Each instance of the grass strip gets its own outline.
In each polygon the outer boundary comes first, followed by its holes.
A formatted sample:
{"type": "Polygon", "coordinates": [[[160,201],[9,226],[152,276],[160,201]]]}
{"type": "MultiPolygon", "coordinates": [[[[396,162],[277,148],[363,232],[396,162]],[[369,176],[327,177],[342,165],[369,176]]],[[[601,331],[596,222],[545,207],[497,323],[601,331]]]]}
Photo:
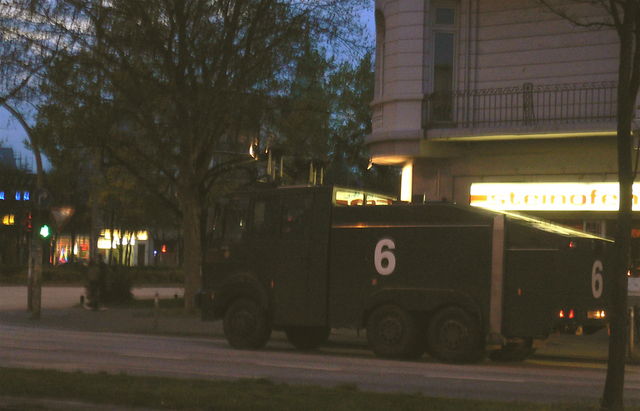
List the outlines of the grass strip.
{"type": "MultiPolygon", "coordinates": [[[[417,394],[397,394],[375,393],[359,391],[356,386],[351,384],[329,388],[314,386],[295,386],[277,383],[262,379],[221,381],[132,376],[123,374],[92,373],[0,368],[0,396],[6,396],[35,399],[46,398],[60,400],[73,400],[99,404],[108,404],[133,407],[140,406],[160,409],[221,410],[338,410],[366,410],[370,411],[405,410],[456,411],[460,410],[479,411],[583,411],[598,410],[597,403],[563,404],[537,404],[518,402],[479,401],[473,400],[432,398],[417,394]]],[[[640,408],[629,408],[629,410],[640,410],[640,408]]]]}

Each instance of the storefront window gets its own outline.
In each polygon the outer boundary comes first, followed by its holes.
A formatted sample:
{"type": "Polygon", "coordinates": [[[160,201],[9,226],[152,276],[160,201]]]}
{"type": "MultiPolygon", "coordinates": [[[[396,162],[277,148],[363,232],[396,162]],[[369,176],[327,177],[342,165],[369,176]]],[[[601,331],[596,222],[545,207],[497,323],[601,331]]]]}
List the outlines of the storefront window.
{"type": "Polygon", "coordinates": [[[54,264],[64,264],[72,262],[76,262],[80,263],[89,261],[90,241],[89,236],[77,236],[73,237],[68,235],[62,235],[57,237],[55,244],[54,264]]]}

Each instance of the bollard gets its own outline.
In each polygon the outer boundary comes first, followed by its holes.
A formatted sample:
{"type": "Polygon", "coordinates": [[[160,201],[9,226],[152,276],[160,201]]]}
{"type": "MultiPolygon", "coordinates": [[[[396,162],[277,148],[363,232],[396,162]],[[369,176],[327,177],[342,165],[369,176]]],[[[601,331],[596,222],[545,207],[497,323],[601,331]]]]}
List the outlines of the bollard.
{"type": "Polygon", "coordinates": [[[635,335],[637,331],[635,321],[635,310],[633,306],[628,309],[628,320],[629,324],[628,331],[628,356],[630,359],[634,359],[635,345],[635,335]]]}
{"type": "Polygon", "coordinates": [[[157,292],[155,293],[154,302],[154,313],[153,330],[157,330],[158,329],[159,309],[159,293],[157,292]]]}

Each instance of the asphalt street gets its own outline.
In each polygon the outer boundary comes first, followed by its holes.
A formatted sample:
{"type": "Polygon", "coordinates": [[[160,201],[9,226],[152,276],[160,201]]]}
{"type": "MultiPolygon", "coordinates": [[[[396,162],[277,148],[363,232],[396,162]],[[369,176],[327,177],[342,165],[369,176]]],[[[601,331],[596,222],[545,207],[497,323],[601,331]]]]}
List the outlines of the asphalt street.
{"type": "MultiPolygon", "coordinates": [[[[0,367],[52,368],[62,370],[124,372],[134,375],[157,375],[177,377],[214,379],[265,378],[280,382],[332,386],[343,384],[354,384],[364,390],[421,393],[432,396],[504,400],[540,401],[544,402],[597,400],[601,394],[606,371],[606,332],[586,337],[555,335],[530,359],[520,364],[501,364],[488,361],[472,365],[454,365],[438,363],[426,356],[420,361],[391,361],[375,358],[366,347],[364,335],[349,330],[333,330],[330,344],[317,352],[300,352],[293,349],[282,333],[275,332],[265,350],[251,351],[238,351],[229,348],[222,334],[220,323],[203,323],[195,316],[169,310],[161,315],[150,309],[126,309],[113,307],[97,312],[83,309],[77,305],[83,289],[55,287],[43,289],[43,309],[41,320],[31,320],[25,308],[25,294],[1,287],[0,298],[5,307],[22,306],[18,309],[0,309],[0,367]]],[[[640,403],[640,367],[628,364],[625,397],[630,401],[640,403]]],[[[182,294],[179,288],[136,289],[136,296],[152,298],[156,292],[165,297],[182,294]]]]}
{"type": "MultiPolygon", "coordinates": [[[[354,354],[349,348],[333,347],[314,353],[304,353],[294,350],[282,339],[275,339],[262,351],[240,351],[231,349],[221,337],[202,338],[94,332],[18,326],[0,324],[0,367],[48,368],[66,371],[104,372],[191,378],[218,379],[265,378],[280,382],[329,386],[355,383],[361,390],[416,393],[432,396],[500,400],[516,400],[540,402],[555,402],[597,400],[604,384],[605,364],[600,363],[560,364],[548,365],[535,361],[512,365],[487,362],[473,365],[455,365],[436,363],[427,358],[419,362],[380,360],[363,351],[354,354]]],[[[628,369],[625,395],[628,400],[640,401],[640,372],[636,366],[628,369]]]]}

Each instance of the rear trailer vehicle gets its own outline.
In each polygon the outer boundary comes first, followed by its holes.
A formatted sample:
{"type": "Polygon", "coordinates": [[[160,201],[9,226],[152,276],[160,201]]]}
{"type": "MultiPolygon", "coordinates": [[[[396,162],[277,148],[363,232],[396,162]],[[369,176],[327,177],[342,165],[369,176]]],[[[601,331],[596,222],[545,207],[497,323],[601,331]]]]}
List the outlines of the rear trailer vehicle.
{"type": "Polygon", "coordinates": [[[525,216],[442,203],[428,204],[394,204],[390,197],[335,187],[301,187],[264,190],[235,194],[217,211],[203,273],[203,289],[197,298],[204,320],[223,319],[224,331],[231,347],[254,350],[266,345],[272,329],[283,329],[291,343],[299,349],[315,348],[327,339],[331,328],[366,328],[369,346],[379,356],[391,358],[416,358],[426,352],[440,360],[452,362],[478,361],[487,353],[495,360],[521,360],[533,352],[535,340],[543,340],[556,329],[594,331],[606,325],[607,295],[606,271],[609,240],[525,216]]]}

